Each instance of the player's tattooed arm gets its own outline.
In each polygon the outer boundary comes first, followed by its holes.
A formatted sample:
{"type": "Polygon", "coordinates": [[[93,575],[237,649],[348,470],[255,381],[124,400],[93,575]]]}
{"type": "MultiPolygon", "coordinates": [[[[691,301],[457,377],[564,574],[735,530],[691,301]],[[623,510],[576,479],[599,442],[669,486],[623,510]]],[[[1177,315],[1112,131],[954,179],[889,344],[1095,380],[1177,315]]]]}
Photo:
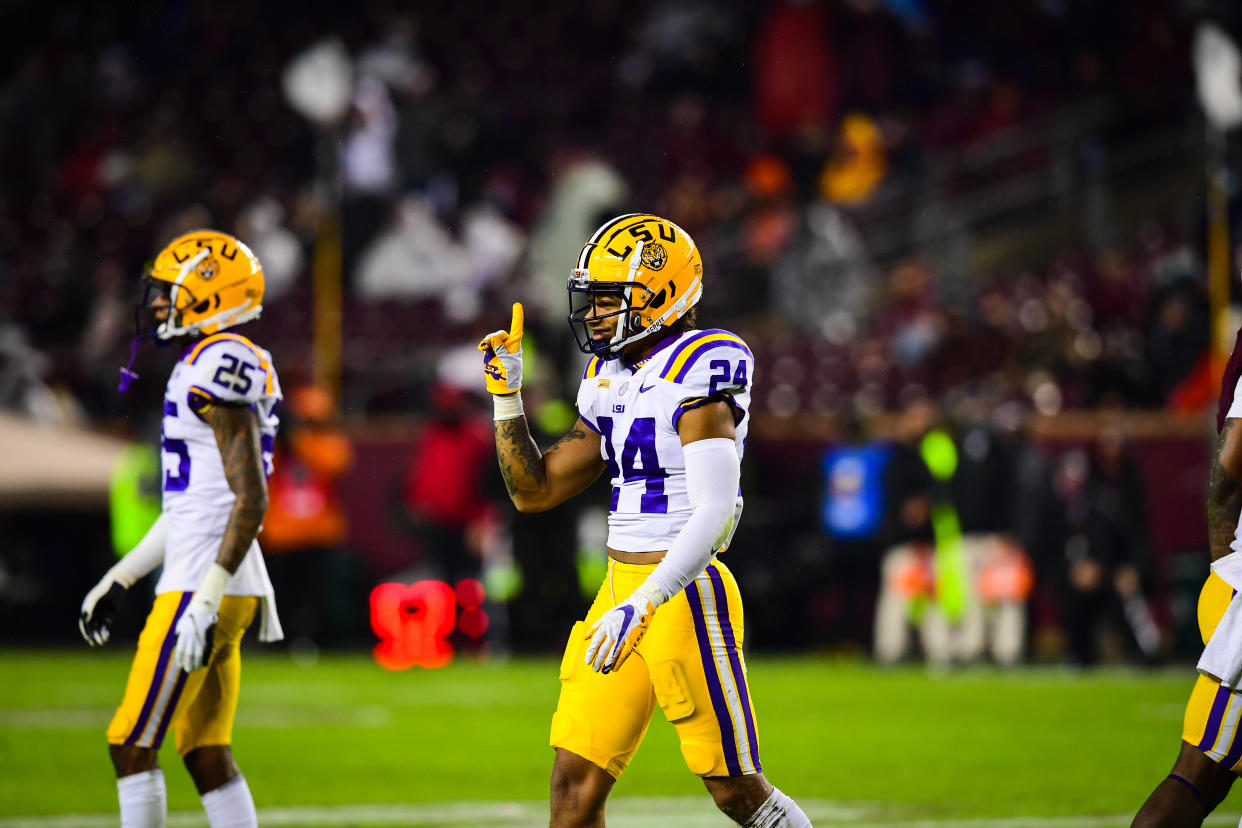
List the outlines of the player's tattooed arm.
{"type": "Polygon", "coordinates": [[[230,572],[235,572],[258,533],[268,506],[268,493],[257,417],[249,407],[215,404],[202,414],[213,429],[221,454],[225,475],[235,499],[221,542],[217,562],[230,572]]]}
{"type": "Polygon", "coordinates": [[[541,454],[530,433],[525,416],[494,421],[494,433],[500,470],[510,497],[521,512],[537,512],[552,508],[590,485],[603,469],[604,463],[600,454],[599,435],[585,426],[581,419],[556,443],[541,454]]]}
{"type": "Polygon", "coordinates": [[[1209,544],[1212,560],[1216,560],[1230,553],[1242,508],[1242,430],[1236,429],[1237,419],[1230,418],[1225,420],[1211,465],[1207,497],[1207,511],[1209,534],[1209,544]]]}
{"type": "Polygon", "coordinates": [[[551,454],[566,448],[573,442],[587,439],[588,433],[586,429],[580,428],[575,425],[571,430],[543,453],[544,458],[551,454]]]}
{"type": "Polygon", "coordinates": [[[543,459],[530,433],[526,417],[521,417],[494,421],[494,432],[500,469],[508,491],[511,497],[522,491],[539,491],[546,483],[546,471],[543,459]]]}

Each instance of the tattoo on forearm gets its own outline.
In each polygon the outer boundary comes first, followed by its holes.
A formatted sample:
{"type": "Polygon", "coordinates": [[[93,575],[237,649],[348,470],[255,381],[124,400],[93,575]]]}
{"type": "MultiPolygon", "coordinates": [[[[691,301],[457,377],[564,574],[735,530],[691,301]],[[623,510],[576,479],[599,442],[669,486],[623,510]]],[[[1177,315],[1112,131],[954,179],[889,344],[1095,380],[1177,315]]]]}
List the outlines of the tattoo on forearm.
{"type": "Polygon", "coordinates": [[[239,566],[258,533],[267,509],[267,490],[258,425],[254,414],[248,408],[215,405],[204,416],[213,428],[219,448],[226,478],[235,495],[235,501],[221,541],[218,562],[232,573],[239,566]]]}
{"type": "Polygon", "coordinates": [[[531,437],[525,417],[494,421],[494,430],[499,466],[508,491],[511,496],[520,490],[533,491],[539,489],[545,477],[543,458],[531,437]]]}
{"type": "Polygon", "coordinates": [[[1234,539],[1242,506],[1242,487],[1221,464],[1221,455],[1227,439],[1235,423],[1235,419],[1226,419],[1220,435],[1216,452],[1211,463],[1207,502],[1207,511],[1209,535],[1209,544],[1212,560],[1216,560],[1232,552],[1230,545],[1234,539]]]}

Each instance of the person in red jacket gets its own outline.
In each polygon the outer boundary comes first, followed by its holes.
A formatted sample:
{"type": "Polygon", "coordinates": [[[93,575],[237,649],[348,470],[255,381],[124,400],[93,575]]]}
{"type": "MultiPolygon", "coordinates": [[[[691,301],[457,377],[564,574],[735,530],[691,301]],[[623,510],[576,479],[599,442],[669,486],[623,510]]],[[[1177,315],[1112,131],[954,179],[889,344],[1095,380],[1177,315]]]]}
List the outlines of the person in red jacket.
{"type": "Polygon", "coordinates": [[[424,560],[432,565],[446,582],[457,584],[462,578],[479,578],[482,567],[481,551],[473,541],[474,531],[487,520],[492,510],[491,501],[484,489],[485,474],[492,466],[493,440],[487,419],[467,392],[446,384],[437,384],[431,391],[432,413],[416,438],[405,477],[401,484],[400,500],[407,527],[420,545],[424,560]]]}

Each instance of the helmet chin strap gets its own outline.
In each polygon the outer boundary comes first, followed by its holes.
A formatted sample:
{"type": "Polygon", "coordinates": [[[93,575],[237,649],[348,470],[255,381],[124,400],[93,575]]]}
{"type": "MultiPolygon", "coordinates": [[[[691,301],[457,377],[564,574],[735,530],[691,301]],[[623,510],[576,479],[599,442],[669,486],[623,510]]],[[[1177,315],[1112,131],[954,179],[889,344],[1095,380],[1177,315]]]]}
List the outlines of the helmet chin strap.
{"type": "Polygon", "coordinates": [[[120,378],[117,389],[119,394],[127,391],[133,380],[138,379],[139,375],[135,372],[131,370],[136,357],[136,352],[142,337],[136,335],[131,342],[131,351],[129,360],[126,366],[120,367],[120,378]]]}

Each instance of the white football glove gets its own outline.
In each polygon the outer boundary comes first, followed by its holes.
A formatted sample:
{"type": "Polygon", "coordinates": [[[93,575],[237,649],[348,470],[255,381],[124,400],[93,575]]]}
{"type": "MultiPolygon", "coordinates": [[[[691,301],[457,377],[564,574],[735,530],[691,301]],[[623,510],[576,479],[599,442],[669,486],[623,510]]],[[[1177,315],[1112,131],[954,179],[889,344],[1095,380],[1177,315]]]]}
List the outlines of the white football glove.
{"type": "Polygon", "coordinates": [[[521,390],[523,376],[522,341],[524,329],[524,313],[521,303],[513,303],[510,331],[501,330],[492,333],[483,338],[478,345],[478,349],[483,352],[485,380],[487,391],[495,395],[507,395],[521,390]]]}
{"type": "Polygon", "coordinates": [[[172,664],[176,668],[191,672],[205,667],[211,657],[214,632],[224,589],[233,575],[217,563],[213,563],[204,577],[189,604],[175,625],[176,640],[172,656],[172,664]]]}
{"type": "Polygon", "coordinates": [[[585,636],[589,640],[584,659],[596,672],[606,673],[619,669],[644,636],[651,618],[659,601],[652,602],[641,587],[628,598],[610,609],[593,624],[585,636]]]}
{"type": "Polygon", "coordinates": [[[205,606],[196,603],[197,599],[193,599],[175,625],[176,641],[172,656],[172,663],[175,668],[191,672],[205,667],[211,654],[215,626],[217,622],[217,613],[205,606]]]}
{"type": "Polygon", "coordinates": [[[101,646],[109,640],[112,625],[124,599],[128,587],[111,570],[88,592],[82,603],[78,623],[80,632],[90,646],[101,646]]]}

